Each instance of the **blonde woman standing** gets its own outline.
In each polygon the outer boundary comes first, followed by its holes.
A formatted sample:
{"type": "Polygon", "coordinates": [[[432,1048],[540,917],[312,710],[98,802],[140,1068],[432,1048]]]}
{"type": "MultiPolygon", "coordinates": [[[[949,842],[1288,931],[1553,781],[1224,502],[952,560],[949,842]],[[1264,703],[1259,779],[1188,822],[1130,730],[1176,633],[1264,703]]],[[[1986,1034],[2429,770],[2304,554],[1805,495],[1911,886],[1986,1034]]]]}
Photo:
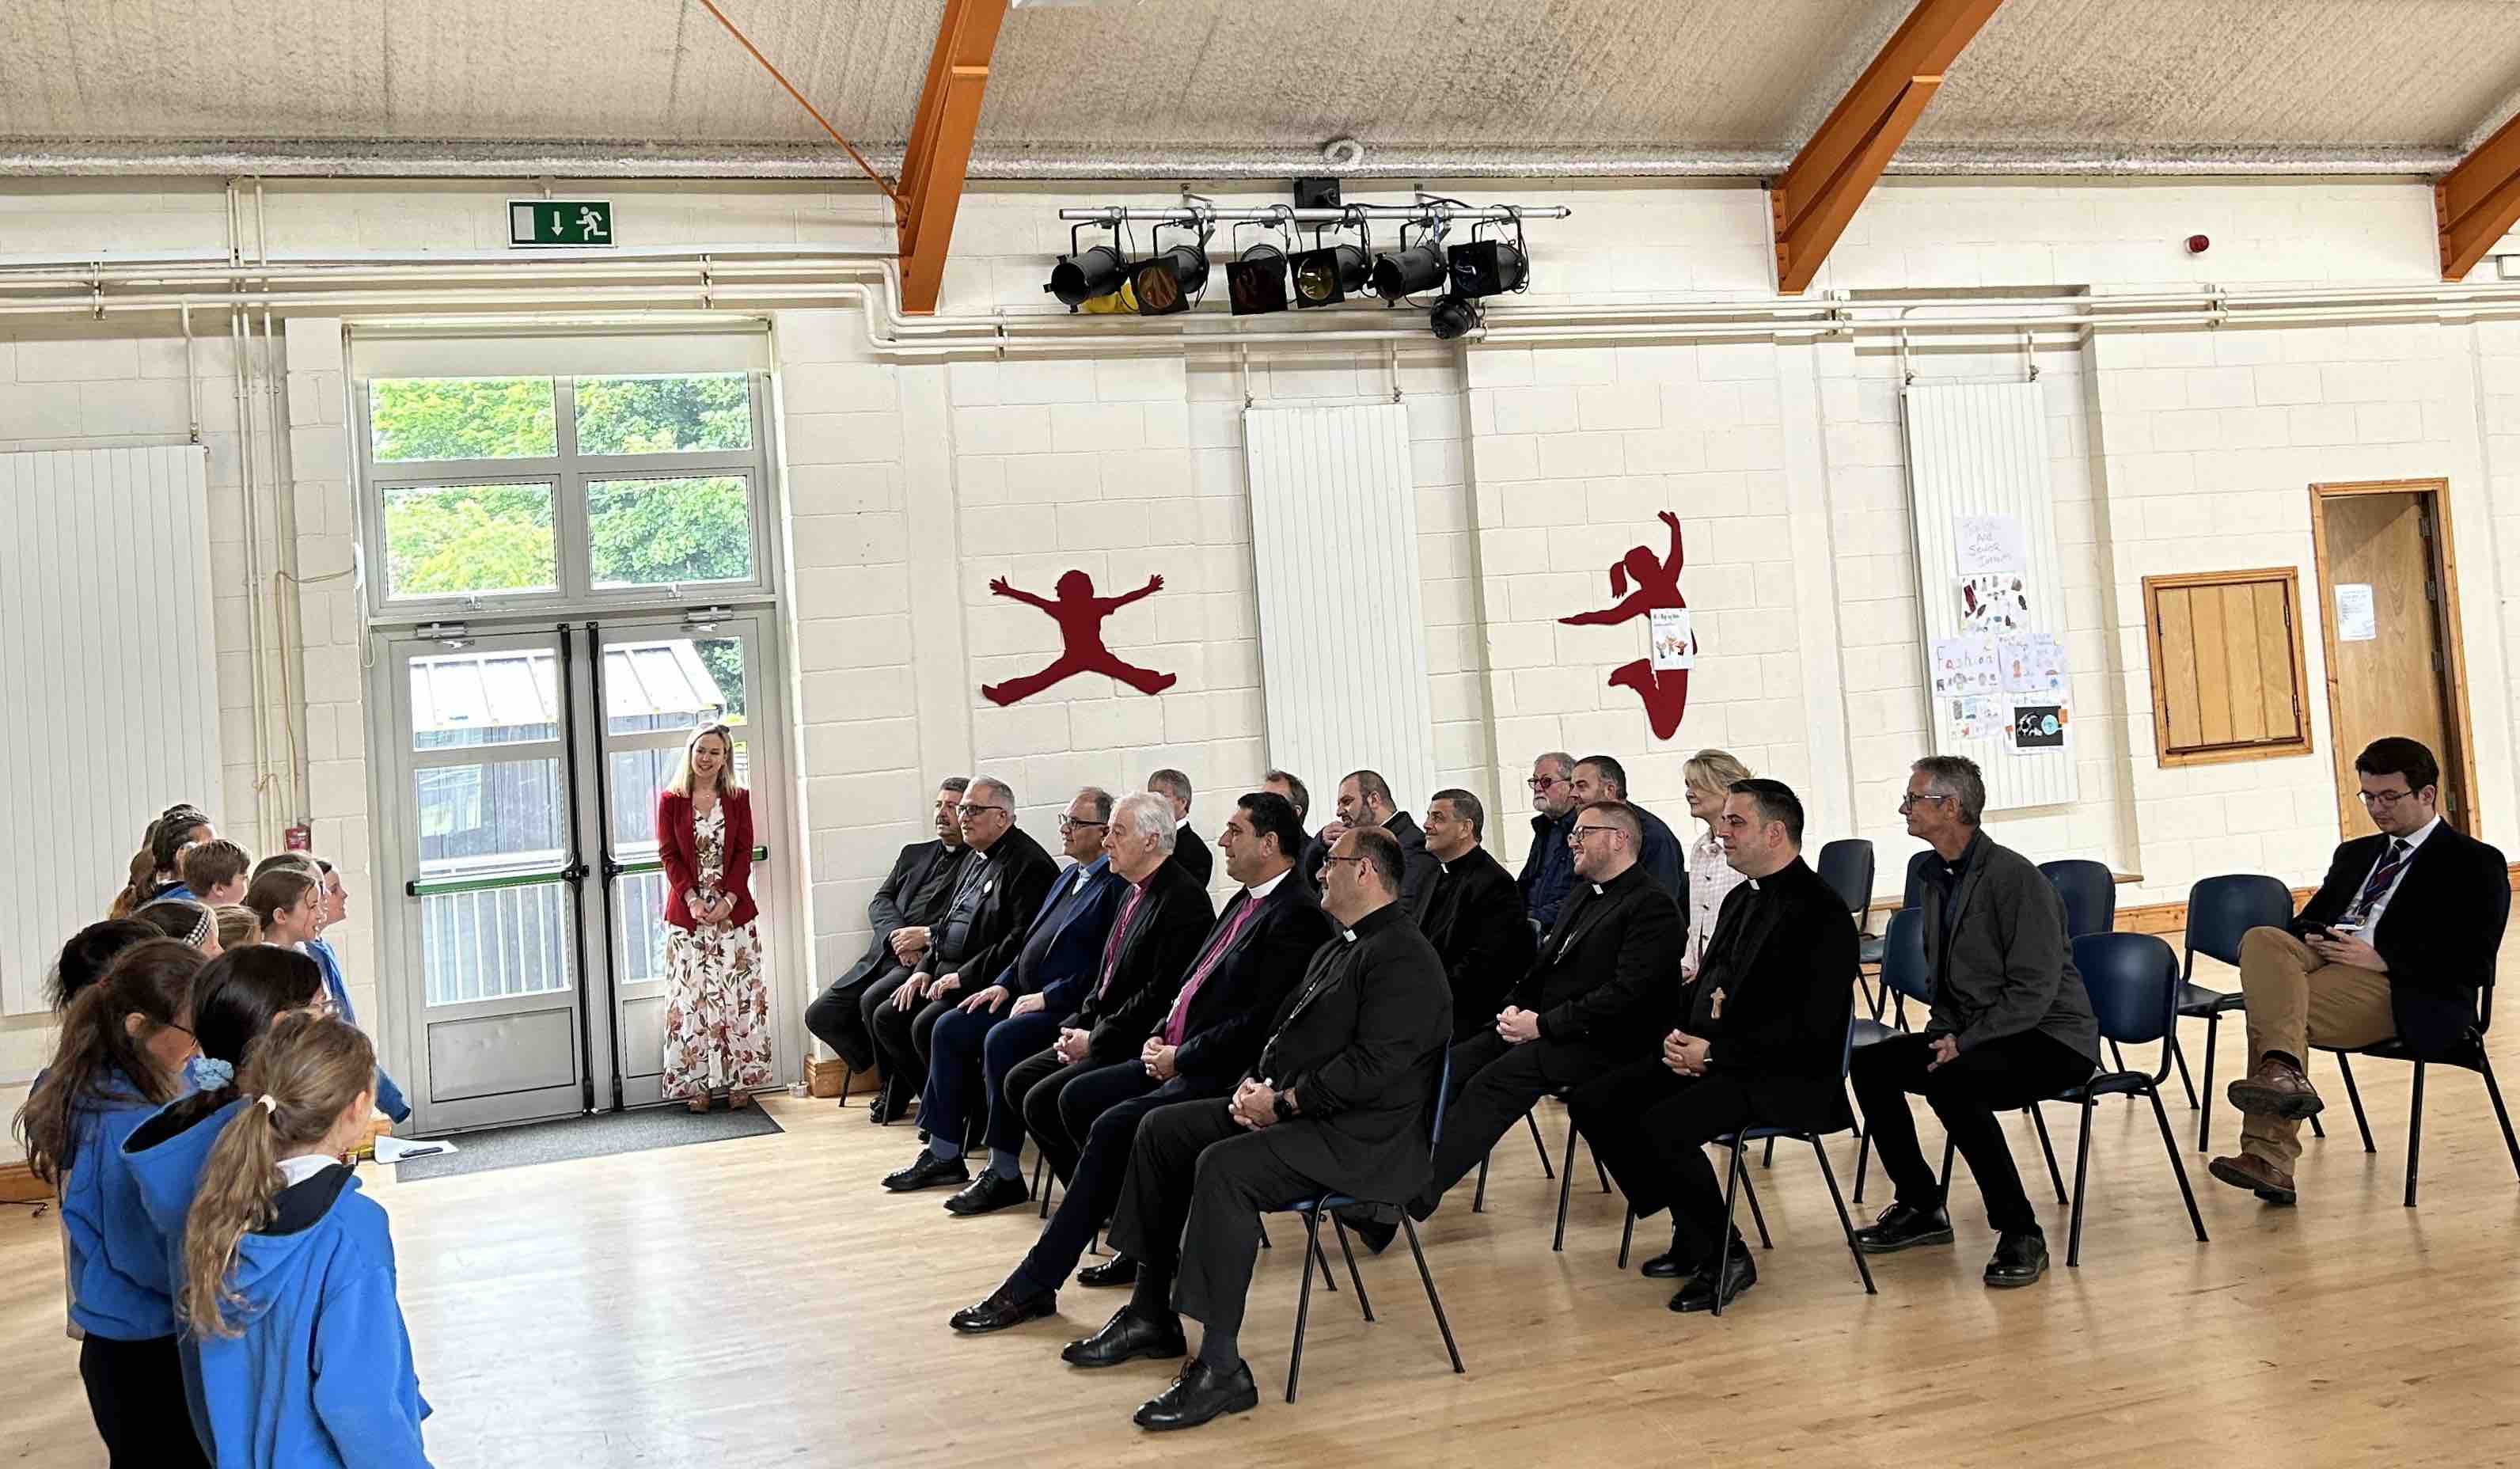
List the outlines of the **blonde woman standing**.
{"type": "Polygon", "coordinates": [[[1683,979],[1693,979],[1726,897],[1745,878],[1730,866],[1716,835],[1716,823],[1721,816],[1727,793],[1735,781],[1751,779],[1753,774],[1739,759],[1723,749],[1702,749],[1683,766],[1688,813],[1704,825],[1688,849],[1689,928],[1683,965],[1683,979]]]}
{"type": "Polygon", "coordinates": [[[747,793],[733,778],[731,730],[719,723],[695,731],[675,777],[659,795],[656,822],[659,856],[666,877],[666,920],[671,925],[664,951],[667,1002],[663,1044],[662,1097],[685,1100],[693,1112],[708,1111],[713,1087],[725,1089],[731,1109],[751,1105],[750,1091],[771,1085],[772,1066],[764,956],[754,924],[757,908],[748,888],[754,826],[747,793]]]}

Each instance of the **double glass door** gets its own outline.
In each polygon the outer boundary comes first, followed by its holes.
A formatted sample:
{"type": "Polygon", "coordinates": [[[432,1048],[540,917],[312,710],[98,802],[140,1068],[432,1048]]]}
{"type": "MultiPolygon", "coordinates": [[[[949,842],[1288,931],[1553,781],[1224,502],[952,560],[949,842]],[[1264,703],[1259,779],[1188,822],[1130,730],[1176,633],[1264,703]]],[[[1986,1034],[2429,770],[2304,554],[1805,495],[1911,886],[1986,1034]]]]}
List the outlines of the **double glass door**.
{"type": "MultiPolygon", "coordinates": [[[[383,774],[389,893],[384,952],[397,976],[383,987],[394,1007],[417,1131],[432,1133],[638,1106],[659,1100],[667,1005],[665,893],[655,824],[657,794],[675,776],[694,729],[715,723],[732,727],[735,777],[751,790],[757,844],[779,829],[779,776],[767,616],[711,612],[568,622],[504,630],[425,628],[391,643],[384,672],[395,766],[383,774]]],[[[752,880],[766,951],[775,954],[767,847],[756,845],[752,880]]],[[[784,1037],[776,1038],[783,1077],[794,1064],[784,1037]]]]}

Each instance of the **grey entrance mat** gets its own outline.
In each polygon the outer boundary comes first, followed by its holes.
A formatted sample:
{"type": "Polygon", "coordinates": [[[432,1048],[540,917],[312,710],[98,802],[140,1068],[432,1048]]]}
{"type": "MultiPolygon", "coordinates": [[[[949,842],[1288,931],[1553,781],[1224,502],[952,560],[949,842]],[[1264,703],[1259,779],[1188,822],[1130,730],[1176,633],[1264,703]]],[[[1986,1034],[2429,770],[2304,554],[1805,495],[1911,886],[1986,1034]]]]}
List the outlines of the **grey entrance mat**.
{"type": "Polygon", "coordinates": [[[452,1135],[459,1152],[413,1159],[395,1165],[397,1181],[428,1180],[494,1170],[776,1134],[785,1131],[758,1105],[742,1110],[693,1114],[679,1103],[623,1112],[452,1135]]]}

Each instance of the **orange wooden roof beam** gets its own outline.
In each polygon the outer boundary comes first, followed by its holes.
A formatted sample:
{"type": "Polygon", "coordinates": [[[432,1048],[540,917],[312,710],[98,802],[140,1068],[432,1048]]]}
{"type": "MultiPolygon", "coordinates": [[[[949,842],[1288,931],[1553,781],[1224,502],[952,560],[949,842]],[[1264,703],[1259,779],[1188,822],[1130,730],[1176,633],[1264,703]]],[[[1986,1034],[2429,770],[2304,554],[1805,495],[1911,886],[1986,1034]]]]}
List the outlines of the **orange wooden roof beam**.
{"type": "Polygon", "coordinates": [[[1007,12],[1009,0],[947,0],[904,159],[900,195],[899,247],[904,310],[931,315],[936,309],[956,214],[966,177],[996,40],[1007,12]]]}
{"type": "Polygon", "coordinates": [[[2500,239],[2520,223],[2520,115],[2516,115],[2438,182],[2435,189],[2443,280],[2455,282],[2466,276],[2500,239]]]}

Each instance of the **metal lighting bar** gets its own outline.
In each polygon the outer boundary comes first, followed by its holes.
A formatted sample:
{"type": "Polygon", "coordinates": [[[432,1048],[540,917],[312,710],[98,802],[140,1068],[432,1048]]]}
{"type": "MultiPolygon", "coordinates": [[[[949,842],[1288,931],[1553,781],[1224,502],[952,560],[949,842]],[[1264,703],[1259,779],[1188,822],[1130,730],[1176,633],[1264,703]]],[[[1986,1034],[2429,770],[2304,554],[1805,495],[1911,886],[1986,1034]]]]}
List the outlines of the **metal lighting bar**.
{"type": "Polygon", "coordinates": [[[1286,205],[1247,208],[1220,208],[1198,204],[1159,208],[1112,206],[1059,209],[1060,220],[1115,226],[1121,223],[1196,225],[1204,222],[1335,225],[1360,219],[1464,220],[1509,223],[1517,219],[1563,219],[1571,216],[1571,209],[1561,205],[1501,205],[1469,206],[1439,201],[1415,204],[1356,204],[1333,208],[1302,208],[1286,205]]]}

